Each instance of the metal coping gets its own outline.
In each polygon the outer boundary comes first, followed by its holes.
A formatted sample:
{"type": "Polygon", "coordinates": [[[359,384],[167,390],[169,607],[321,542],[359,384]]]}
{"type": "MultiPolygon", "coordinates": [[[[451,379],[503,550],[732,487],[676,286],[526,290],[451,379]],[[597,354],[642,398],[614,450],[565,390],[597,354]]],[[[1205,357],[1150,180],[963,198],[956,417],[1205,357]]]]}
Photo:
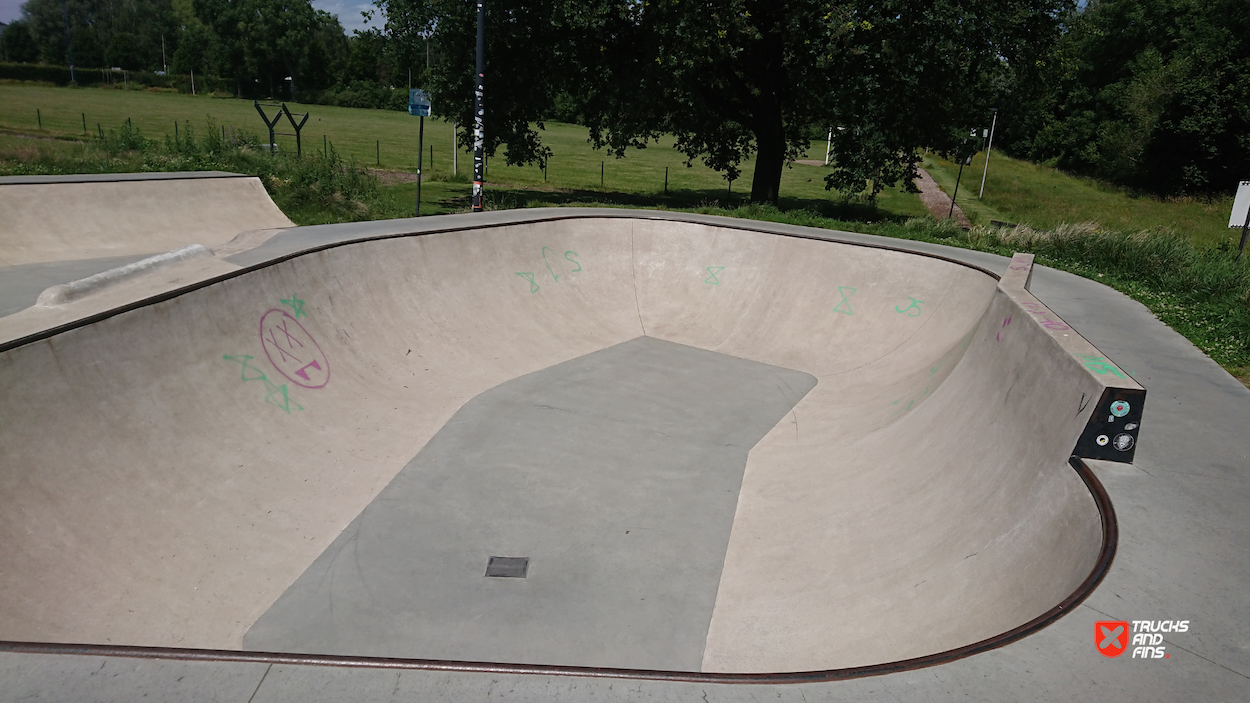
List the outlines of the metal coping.
{"type": "MultiPolygon", "coordinates": [[[[390,233],[352,238],[308,247],[191,284],[164,292],[5,342],[0,342],[0,354],[33,343],[137,309],[169,300],[221,282],[306,255],[344,246],[391,239],[506,227],[522,224],[533,224],[566,220],[611,218],[628,219],[661,220],[691,224],[702,224],[729,229],[892,251],[936,259],[978,271],[996,280],[1001,280],[1001,276],[985,268],[943,255],[874,243],[852,241],[813,234],[779,231],[765,227],[744,225],[742,220],[727,219],[724,223],[684,217],[673,217],[671,213],[661,213],[655,211],[618,210],[605,209],[602,213],[572,213],[533,218],[521,217],[514,220],[476,225],[464,225],[413,232],[390,233]]],[[[719,220],[716,216],[699,216],[719,220]]]]}
{"type": "Polygon", "coordinates": [[[61,184],[74,183],[124,182],[182,180],[216,178],[250,178],[255,176],[221,171],[188,171],[186,172],[158,172],[52,175],[8,176],[0,177],[0,186],[11,185],[61,184]]]}
{"type": "Polygon", "coordinates": [[[383,669],[448,671],[478,673],[590,677],[728,684],[794,684],[839,681],[903,672],[945,664],[1004,646],[1044,629],[1085,600],[1106,576],[1114,559],[1118,541],[1118,522],[1108,494],[1089,466],[1077,456],[1071,456],[1069,462],[1088,488],[1099,510],[1103,535],[1099,556],[1087,578],[1065,599],[1044,613],[1011,630],[969,645],[930,655],[894,662],[830,670],[780,673],[716,673],[435,660],[280,653],[130,646],[16,642],[0,641],[0,652],[52,654],[220,662],[219,661],[383,669]]]}

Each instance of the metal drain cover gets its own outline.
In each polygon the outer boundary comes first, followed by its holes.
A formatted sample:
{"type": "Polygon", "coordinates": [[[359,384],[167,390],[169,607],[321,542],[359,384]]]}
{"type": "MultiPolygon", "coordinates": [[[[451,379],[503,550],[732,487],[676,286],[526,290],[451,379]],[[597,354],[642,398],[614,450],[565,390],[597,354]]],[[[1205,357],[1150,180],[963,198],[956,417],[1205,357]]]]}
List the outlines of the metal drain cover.
{"type": "Polygon", "coordinates": [[[528,557],[507,557],[491,556],[484,577],[513,578],[526,578],[529,559],[528,557]]]}

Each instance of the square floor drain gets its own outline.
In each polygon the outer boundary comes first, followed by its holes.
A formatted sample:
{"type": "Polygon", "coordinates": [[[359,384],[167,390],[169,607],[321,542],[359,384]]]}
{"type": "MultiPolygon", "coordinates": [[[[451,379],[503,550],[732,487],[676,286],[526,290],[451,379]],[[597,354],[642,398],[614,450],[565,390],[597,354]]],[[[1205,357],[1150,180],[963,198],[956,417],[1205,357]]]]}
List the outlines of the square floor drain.
{"type": "Polygon", "coordinates": [[[512,578],[526,578],[529,558],[525,557],[504,557],[492,556],[489,560],[485,575],[485,577],[512,578]]]}

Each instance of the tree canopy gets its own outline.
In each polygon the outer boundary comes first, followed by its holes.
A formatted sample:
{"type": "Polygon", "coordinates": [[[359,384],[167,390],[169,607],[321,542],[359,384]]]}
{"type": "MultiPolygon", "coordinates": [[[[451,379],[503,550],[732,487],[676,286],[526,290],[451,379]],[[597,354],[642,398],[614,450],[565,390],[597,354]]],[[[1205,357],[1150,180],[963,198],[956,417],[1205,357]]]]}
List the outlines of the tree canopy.
{"type": "MultiPolygon", "coordinates": [[[[969,127],[986,123],[994,74],[1031,61],[1058,37],[1059,18],[1067,0],[855,0],[840,2],[785,0],[710,0],[701,3],[618,0],[490,0],[487,5],[487,150],[507,142],[509,162],[531,162],[545,155],[537,129],[556,101],[570,99],[590,129],[592,142],[621,156],[628,146],[643,147],[663,133],[675,134],[679,151],[735,179],[745,158],[756,156],[751,198],[776,202],[784,165],[807,148],[813,131],[837,126],[836,165],[826,184],[847,193],[878,192],[888,185],[914,178],[918,146],[953,150],[969,127]]],[[[376,0],[388,17],[387,31],[399,42],[429,37],[444,59],[430,76],[433,96],[468,121],[471,109],[474,6],[461,0],[376,0]]]]}
{"type": "MultiPolygon", "coordinates": [[[[784,167],[832,128],[834,164],[825,185],[847,194],[875,194],[899,181],[910,187],[921,147],[952,153],[998,109],[997,145],[1018,156],[1161,195],[1226,193],[1250,173],[1250,3],[1245,0],[1090,0],[1078,8],[1072,0],[487,0],[486,147],[491,156],[504,146],[510,163],[535,163],[551,155],[541,139],[545,120],[558,119],[587,125],[591,142],[618,156],[670,134],[690,164],[696,159],[736,180],[754,157],[752,199],[776,202],[784,167]]],[[[212,75],[213,85],[249,97],[279,97],[349,106],[403,109],[409,84],[429,90],[437,111],[467,125],[472,122],[476,14],[473,0],[373,0],[383,27],[346,35],[336,17],[312,7],[310,0],[26,0],[22,19],[3,28],[3,60],[212,75]]]]}
{"type": "Polygon", "coordinates": [[[1075,17],[1057,52],[1053,88],[1029,106],[1037,118],[1035,128],[1017,136],[1010,148],[1019,155],[1054,163],[1062,168],[1160,194],[1228,192],[1250,174],[1250,3],[1244,0],[1100,0],[1075,17]]]}

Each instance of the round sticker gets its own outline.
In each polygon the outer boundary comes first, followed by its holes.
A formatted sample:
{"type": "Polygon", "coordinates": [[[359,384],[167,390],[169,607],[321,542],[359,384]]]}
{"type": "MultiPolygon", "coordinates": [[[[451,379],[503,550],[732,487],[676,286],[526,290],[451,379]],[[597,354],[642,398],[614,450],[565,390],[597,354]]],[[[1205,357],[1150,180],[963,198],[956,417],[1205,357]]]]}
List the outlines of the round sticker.
{"type": "Polygon", "coordinates": [[[1117,435],[1114,439],[1113,445],[1115,449],[1122,452],[1127,451],[1133,447],[1134,443],[1134,438],[1130,435],[1126,433],[1122,433],[1117,435]]]}
{"type": "Polygon", "coordinates": [[[1110,413],[1116,417],[1123,417],[1128,414],[1130,407],[1128,402],[1121,400],[1117,400],[1110,405],[1110,413]]]}
{"type": "Polygon", "coordinates": [[[1099,435],[1096,439],[1096,443],[1100,446],[1105,446],[1109,443],[1110,439],[1107,435],[1099,435]]]}

